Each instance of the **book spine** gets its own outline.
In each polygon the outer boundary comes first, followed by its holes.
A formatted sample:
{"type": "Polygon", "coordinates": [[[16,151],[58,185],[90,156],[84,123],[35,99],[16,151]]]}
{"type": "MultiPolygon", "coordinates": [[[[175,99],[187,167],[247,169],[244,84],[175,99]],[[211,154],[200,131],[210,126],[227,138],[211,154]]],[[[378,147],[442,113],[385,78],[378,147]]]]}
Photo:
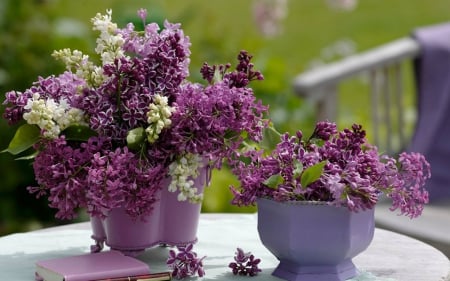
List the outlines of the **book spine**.
{"type": "Polygon", "coordinates": [[[92,280],[93,281],[166,281],[171,280],[171,273],[169,272],[162,272],[160,273],[156,273],[143,275],[133,276],[128,276],[113,278],[102,279],[92,280]]]}

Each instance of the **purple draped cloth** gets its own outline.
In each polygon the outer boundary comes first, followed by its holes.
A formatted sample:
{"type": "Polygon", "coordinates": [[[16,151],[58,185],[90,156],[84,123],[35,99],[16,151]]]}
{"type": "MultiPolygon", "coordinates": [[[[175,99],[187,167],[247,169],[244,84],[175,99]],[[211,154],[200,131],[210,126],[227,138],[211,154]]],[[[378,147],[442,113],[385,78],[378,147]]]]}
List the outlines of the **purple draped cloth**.
{"type": "Polygon", "coordinates": [[[413,36],[419,44],[421,52],[414,64],[417,84],[418,120],[413,138],[409,150],[424,154],[431,166],[432,176],[428,181],[426,187],[430,193],[430,202],[435,202],[441,199],[447,200],[450,199],[450,22],[442,24],[420,28],[414,31],[413,36]]]}

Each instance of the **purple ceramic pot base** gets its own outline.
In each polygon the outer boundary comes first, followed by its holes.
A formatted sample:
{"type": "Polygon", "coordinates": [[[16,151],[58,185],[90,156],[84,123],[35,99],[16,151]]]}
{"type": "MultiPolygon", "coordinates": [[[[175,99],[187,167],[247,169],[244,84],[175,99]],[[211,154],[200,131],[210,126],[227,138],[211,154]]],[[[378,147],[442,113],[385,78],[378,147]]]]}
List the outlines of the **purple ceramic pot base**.
{"type": "Polygon", "coordinates": [[[324,266],[304,266],[298,265],[288,261],[281,261],[277,267],[273,272],[272,275],[281,278],[285,280],[294,281],[340,281],[349,279],[357,275],[357,270],[355,266],[351,260],[347,260],[337,265],[329,266],[322,265],[324,266]]]}

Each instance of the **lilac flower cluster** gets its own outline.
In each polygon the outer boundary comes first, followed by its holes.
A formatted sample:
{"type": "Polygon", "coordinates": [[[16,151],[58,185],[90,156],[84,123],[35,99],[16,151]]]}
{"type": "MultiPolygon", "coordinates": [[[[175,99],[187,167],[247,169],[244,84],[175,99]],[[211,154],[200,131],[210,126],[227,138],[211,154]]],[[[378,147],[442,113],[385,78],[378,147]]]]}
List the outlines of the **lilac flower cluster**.
{"type": "MultiPolygon", "coordinates": [[[[73,218],[80,207],[86,208],[91,216],[104,216],[111,208],[123,207],[129,215],[136,217],[150,214],[157,199],[163,180],[171,175],[170,171],[181,171],[169,186],[183,187],[180,199],[186,199],[187,195],[193,195],[195,203],[200,203],[202,196],[189,184],[197,173],[181,167],[183,160],[189,158],[205,161],[205,166],[220,168],[223,161],[240,149],[245,140],[258,141],[262,140],[262,131],[269,123],[264,117],[268,109],[256,99],[252,89],[248,86],[251,81],[264,79],[251,62],[252,56],[243,50],[239,54],[237,67],[231,71],[231,63],[224,66],[210,66],[205,63],[201,71],[208,85],[189,82],[190,44],[189,37],[185,36],[180,24],[165,23],[161,31],[156,23],[145,24],[147,12],[142,8],[137,13],[144,23],[144,32],[136,31],[132,23],[121,29],[111,20],[111,10],[105,15],[98,14],[92,19],[93,29],[100,32],[95,50],[100,57],[102,64],[97,66],[79,51],[67,49],[54,52],[54,57],[66,64],[66,71],[62,74],[39,79],[32,87],[24,92],[11,91],[6,94],[4,118],[11,124],[25,121],[16,134],[8,149],[14,155],[29,149],[31,140],[37,140],[33,144],[38,153],[33,164],[38,185],[28,190],[38,196],[48,195],[51,207],[58,209],[56,216],[60,218],[73,218]]],[[[180,191],[176,188],[169,188],[171,192],[180,191]]]]}
{"type": "Polygon", "coordinates": [[[38,144],[45,146],[40,151],[33,164],[36,179],[39,187],[29,187],[29,191],[40,196],[49,194],[50,207],[58,209],[56,217],[64,219],[72,219],[76,214],[77,207],[85,207],[91,215],[103,217],[110,209],[118,207],[125,207],[130,215],[136,217],[150,213],[154,202],[158,199],[157,193],[160,189],[165,167],[160,164],[153,167],[143,166],[139,159],[126,147],[118,147],[113,149],[110,142],[106,139],[92,137],[86,143],[76,144],[70,143],[62,136],[54,140],[38,144]]]}
{"type": "Polygon", "coordinates": [[[248,253],[244,252],[242,248],[237,248],[237,250],[234,257],[234,262],[229,263],[229,268],[231,268],[234,275],[236,275],[247,276],[247,275],[252,277],[257,275],[261,270],[258,266],[261,260],[259,258],[255,258],[255,256],[249,252],[248,253]]]}
{"type": "Polygon", "coordinates": [[[392,199],[393,203],[391,210],[399,209],[401,213],[412,218],[419,216],[428,200],[428,193],[423,187],[426,180],[431,176],[430,167],[424,156],[418,153],[401,153],[397,159],[386,155],[379,155],[377,148],[369,144],[365,137],[365,132],[360,125],[353,125],[351,129],[337,130],[336,124],[328,122],[318,122],[310,139],[304,139],[301,131],[297,132],[295,136],[285,134],[281,136],[281,140],[274,150],[265,157],[262,151],[249,151],[246,156],[250,161],[237,160],[233,162],[233,168],[241,183],[241,188],[230,187],[234,195],[233,204],[242,205],[253,204],[258,197],[268,197],[278,201],[300,200],[325,201],[338,206],[345,206],[352,211],[357,211],[374,208],[381,194],[385,194],[392,199]]]}
{"type": "Polygon", "coordinates": [[[228,155],[230,151],[236,150],[242,143],[243,140],[240,132],[247,131],[249,139],[258,142],[262,139],[262,131],[268,125],[263,117],[267,109],[260,101],[256,101],[255,97],[251,88],[246,88],[230,87],[225,80],[203,88],[198,85],[185,85],[183,86],[175,104],[178,109],[172,116],[172,130],[173,134],[170,141],[173,145],[191,153],[200,154],[211,153],[217,156],[224,157],[228,155]]]}
{"type": "Polygon", "coordinates": [[[178,253],[172,249],[169,252],[169,257],[166,263],[172,270],[172,276],[177,279],[181,279],[197,275],[202,278],[205,274],[203,266],[203,259],[206,257],[198,258],[196,253],[193,249],[193,244],[189,244],[185,246],[177,246],[178,253]]]}
{"type": "Polygon", "coordinates": [[[52,99],[57,102],[59,102],[64,99],[73,107],[78,107],[79,98],[78,89],[85,85],[84,81],[71,73],[65,73],[59,76],[50,76],[46,78],[39,77],[38,81],[34,83],[32,87],[23,92],[13,91],[7,92],[5,95],[5,99],[4,104],[10,105],[5,108],[4,117],[11,126],[23,120],[23,115],[26,111],[25,107],[35,94],[39,94],[40,98],[45,99],[52,99]]]}

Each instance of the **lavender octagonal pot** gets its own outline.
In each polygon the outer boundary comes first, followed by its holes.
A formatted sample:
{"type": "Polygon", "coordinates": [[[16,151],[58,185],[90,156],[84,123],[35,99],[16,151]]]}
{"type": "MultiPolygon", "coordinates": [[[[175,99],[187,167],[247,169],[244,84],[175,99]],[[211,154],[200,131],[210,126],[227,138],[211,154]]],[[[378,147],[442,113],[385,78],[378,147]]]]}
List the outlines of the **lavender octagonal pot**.
{"type": "Polygon", "coordinates": [[[343,207],[330,206],[322,202],[303,202],[299,201],[285,202],[278,202],[268,199],[261,198],[257,200],[258,212],[258,233],[263,244],[280,262],[272,274],[283,279],[293,281],[341,281],[357,276],[357,270],[351,259],[367,248],[373,239],[374,229],[374,209],[354,213],[343,207]]]}

